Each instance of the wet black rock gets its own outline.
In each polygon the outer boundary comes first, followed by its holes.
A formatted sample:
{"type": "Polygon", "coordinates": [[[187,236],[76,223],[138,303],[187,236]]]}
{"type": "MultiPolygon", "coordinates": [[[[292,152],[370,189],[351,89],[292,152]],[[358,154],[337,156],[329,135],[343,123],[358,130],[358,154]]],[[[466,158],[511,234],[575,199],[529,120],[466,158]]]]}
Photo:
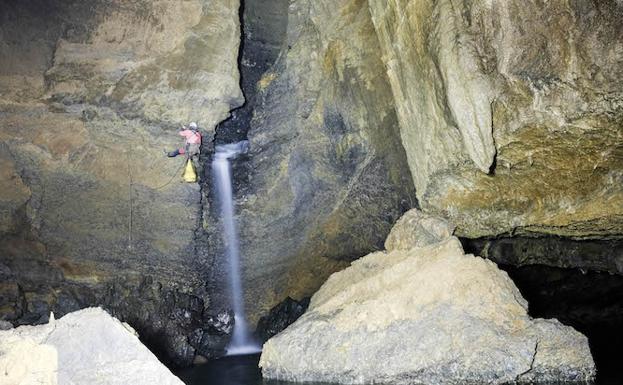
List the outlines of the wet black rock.
{"type": "Polygon", "coordinates": [[[163,362],[172,367],[182,367],[191,365],[197,353],[211,359],[222,356],[231,335],[233,324],[233,317],[225,310],[219,312],[206,305],[204,293],[199,290],[193,293],[158,280],[150,276],[138,277],[131,274],[119,275],[116,279],[102,284],[80,284],[61,281],[46,280],[40,277],[38,282],[33,285],[25,281],[18,282],[15,277],[3,275],[0,286],[0,319],[16,325],[48,323],[50,311],[58,318],[78,309],[100,305],[112,315],[129,324],[138,332],[141,339],[163,362]]]}
{"type": "Polygon", "coordinates": [[[204,315],[204,321],[203,328],[197,329],[193,332],[189,338],[190,345],[194,347],[198,354],[208,359],[217,358],[223,356],[226,352],[225,347],[229,341],[233,330],[234,322],[233,312],[229,311],[225,311],[215,315],[204,315]]]}
{"type": "Polygon", "coordinates": [[[242,35],[238,63],[241,79],[240,83],[245,99],[244,105],[232,111],[230,118],[220,123],[216,130],[215,141],[218,144],[237,142],[246,139],[250,124],[256,104],[257,84],[261,77],[274,63],[286,38],[287,22],[288,0],[246,0],[241,3],[240,13],[242,24],[242,35]]]}
{"type": "Polygon", "coordinates": [[[558,236],[544,236],[534,237],[518,236],[514,237],[482,238],[476,239],[461,239],[466,251],[492,260],[499,264],[519,266],[541,265],[564,268],[580,268],[585,270],[602,271],[623,274],[623,239],[576,239],[558,236]]]}
{"type": "Polygon", "coordinates": [[[288,296],[286,299],[270,310],[269,314],[259,319],[256,333],[260,339],[264,342],[282,331],[291,324],[296,321],[299,317],[303,315],[309,305],[310,299],[309,297],[305,298],[300,301],[296,301],[288,296]]]}

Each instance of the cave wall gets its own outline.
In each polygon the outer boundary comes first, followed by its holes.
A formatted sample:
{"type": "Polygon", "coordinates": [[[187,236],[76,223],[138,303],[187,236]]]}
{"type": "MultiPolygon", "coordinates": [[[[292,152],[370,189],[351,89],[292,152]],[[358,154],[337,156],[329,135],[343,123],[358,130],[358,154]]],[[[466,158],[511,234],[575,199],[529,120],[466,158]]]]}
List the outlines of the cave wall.
{"type": "Polygon", "coordinates": [[[179,183],[183,160],[166,158],[162,149],[170,150],[183,144],[176,128],[196,119],[209,142],[217,123],[243,103],[237,67],[239,24],[237,0],[142,1],[6,0],[0,2],[0,160],[2,165],[0,193],[0,317],[18,324],[45,321],[51,309],[59,316],[82,307],[101,305],[132,324],[162,358],[177,364],[188,364],[196,353],[188,337],[193,333],[195,346],[201,345],[202,331],[214,329],[212,321],[219,311],[206,288],[205,278],[213,260],[195,257],[196,241],[202,230],[202,191],[198,185],[179,183]]]}
{"type": "Polygon", "coordinates": [[[623,187],[623,103],[623,4],[616,0],[555,2],[530,1],[396,0],[370,0],[369,4],[391,85],[400,124],[400,130],[420,204],[424,210],[446,217],[457,224],[457,234],[472,238],[508,233],[544,233],[580,238],[620,237],[622,233],[623,187]]]}
{"type": "Polygon", "coordinates": [[[276,60],[255,85],[256,99],[248,137],[250,144],[248,160],[235,169],[241,179],[238,183],[238,208],[247,303],[251,321],[288,296],[301,298],[312,294],[329,274],[341,268],[351,260],[380,247],[393,222],[407,209],[416,203],[405,155],[398,137],[398,122],[388,81],[379,55],[379,47],[366,1],[358,0],[336,1],[291,1],[285,13],[286,32],[276,60]]]}
{"type": "Polygon", "coordinates": [[[177,125],[196,119],[205,132],[203,164],[208,161],[213,133],[219,143],[250,139],[250,153],[235,162],[235,184],[247,303],[252,321],[289,295],[300,300],[317,289],[327,276],[357,258],[379,248],[397,217],[413,206],[455,222],[458,235],[471,238],[495,261],[519,265],[538,264],[621,272],[620,252],[607,254],[608,247],[620,248],[623,202],[623,97],[623,5],[613,0],[559,2],[480,0],[289,0],[231,0],[97,0],[0,0],[0,317],[19,323],[44,322],[50,309],[59,314],[98,303],[132,323],[161,356],[186,365],[197,351],[207,356],[218,354],[231,330],[224,276],[217,208],[212,203],[208,167],[201,185],[178,184],[181,161],[164,158],[163,149],[178,147],[177,125]]]}
{"type": "Polygon", "coordinates": [[[231,117],[221,123],[217,128],[216,143],[231,143],[246,140],[255,108],[257,97],[257,84],[263,75],[275,62],[280,53],[286,37],[288,22],[288,0],[244,0],[240,9],[240,13],[242,24],[242,33],[238,64],[241,80],[241,87],[245,97],[244,105],[232,111],[231,117]]]}
{"type": "Polygon", "coordinates": [[[623,239],[583,239],[579,240],[567,237],[553,236],[542,236],[536,237],[516,236],[514,237],[506,237],[471,239],[463,239],[464,248],[472,253],[492,260],[498,264],[502,265],[519,267],[530,266],[544,266],[602,272],[623,275],[623,239]]]}
{"type": "MultiPolygon", "coordinates": [[[[249,134],[251,150],[247,179],[240,183],[239,207],[249,292],[271,293],[265,302],[273,303],[285,293],[301,298],[326,275],[317,268],[330,261],[322,271],[334,270],[333,260],[350,260],[375,249],[399,211],[419,204],[424,211],[447,218],[457,225],[457,235],[472,238],[560,236],[573,241],[621,238],[623,206],[622,82],[623,7],[616,1],[554,3],[528,2],[440,0],[418,1],[291,1],[288,11],[287,36],[275,63],[257,82],[249,134]],[[356,209],[338,196],[345,192],[357,202],[356,209]],[[411,177],[418,203],[404,185],[411,177]],[[358,169],[368,178],[367,182],[357,180],[358,169]],[[382,139],[399,135],[400,143],[382,139]],[[302,278],[305,271],[317,278],[302,278]]],[[[248,302],[257,304],[257,297],[249,293],[248,302]]],[[[600,266],[588,260],[584,265],[600,266]]]]}

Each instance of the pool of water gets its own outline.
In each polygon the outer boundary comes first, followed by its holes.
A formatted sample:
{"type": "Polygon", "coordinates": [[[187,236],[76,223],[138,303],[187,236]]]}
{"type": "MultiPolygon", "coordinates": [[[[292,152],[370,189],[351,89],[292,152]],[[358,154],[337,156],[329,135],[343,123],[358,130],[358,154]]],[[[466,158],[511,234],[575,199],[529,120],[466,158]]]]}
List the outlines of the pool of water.
{"type": "MultiPolygon", "coordinates": [[[[226,357],[205,364],[182,370],[176,373],[186,385],[293,385],[289,382],[263,380],[261,376],[261,372],[258,367],[259,355],[248,355],[246,356],[238,356],[226,357]]],[[[623,376],[616,378],[606,378],[600,377],[594,385],[619,385],[623,384],[623,376]]],[[[303,385],[321,385],[323,384],[306,383],[303,385]]]]}
{"type": "MultiPolygon", "coordinates": [[[[258,368],[259,354],[251,355],[229,356],[187,369],[175,373],[185,384],[190,385],[288,385],[293,384],[288,382],[263,380],[260,369],[258,368]]],[[[306,385],[315,385],[310,383],[306,383],[306,385]]]]}

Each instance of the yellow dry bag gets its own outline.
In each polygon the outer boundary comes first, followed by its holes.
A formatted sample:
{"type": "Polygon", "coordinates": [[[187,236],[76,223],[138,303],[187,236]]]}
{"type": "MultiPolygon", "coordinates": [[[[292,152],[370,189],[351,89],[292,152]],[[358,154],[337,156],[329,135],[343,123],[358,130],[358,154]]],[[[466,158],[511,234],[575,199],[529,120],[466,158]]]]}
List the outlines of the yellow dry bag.
{"type": "Polygon", "coordinates": [[[197,175],[193,164],[191,160],[189,159],[188,159],[186,164],[185,169],[183,176],[184,181],[189,183],[193,183],[197,181],[197,175]]]}

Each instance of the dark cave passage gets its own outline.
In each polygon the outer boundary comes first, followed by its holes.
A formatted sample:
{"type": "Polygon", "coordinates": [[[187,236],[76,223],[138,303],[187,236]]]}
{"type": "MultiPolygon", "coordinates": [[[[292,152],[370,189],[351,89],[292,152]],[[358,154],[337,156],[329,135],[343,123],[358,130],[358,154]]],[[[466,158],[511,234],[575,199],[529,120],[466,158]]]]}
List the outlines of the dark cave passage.
{"type": "Polygon", "coordinates": [[[505,237],[485,239],[461,239],[466,252],[493,260],[503,270],[507,272],[529,304],[529,314],[536,318],[555,318],[564,324],[571,326],[588,337],[591,349],[598,371],[598,384],[617,384],[620,377],[620,358],[623,351],[623,277],[618,273],[623,252],[623,244],[621,240],[578,240],[553,236],[539,237],[505,237]]]}
{"type": "Polygon", "coordinates": [[[571,326],[587,336],[597,368],[599,384],[615,384],[620,375],[620,361],[623,350],[623,276],[614,274],[595,272],[583,272],[578,269],[567,269],[536,265],[517,267],[506,265],[499,265],[511,277],[529,304],[529,313],[532,317],[545,318],[555,318],[564,324],[571,326]]]}

